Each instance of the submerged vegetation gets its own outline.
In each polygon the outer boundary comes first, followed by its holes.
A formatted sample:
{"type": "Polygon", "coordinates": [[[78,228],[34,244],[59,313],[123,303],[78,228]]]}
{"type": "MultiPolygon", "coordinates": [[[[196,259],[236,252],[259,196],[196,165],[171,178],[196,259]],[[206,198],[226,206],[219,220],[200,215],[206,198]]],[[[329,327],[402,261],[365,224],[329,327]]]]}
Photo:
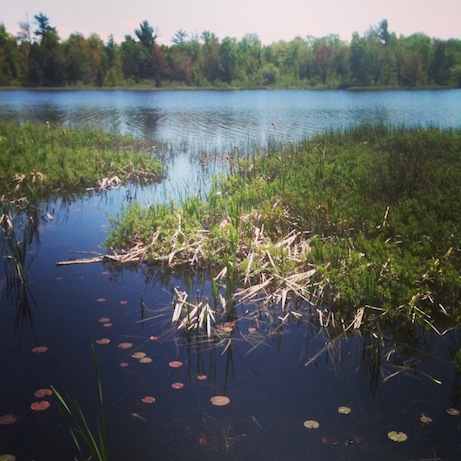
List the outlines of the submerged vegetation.
{"type": "Polygon", "coordinates": [[[0,123],[0,196],[5,200],[26,199],[30,201],[55,193],[71,193],[78,192],[90,187],[109,188],[125,180],[138,181],[151,181],[158,180],[164,172],[163,167],[157,156],[152,153],[153,148],[135,140],[130,136],[123,136],[98,130],[68,128],[53,126],[48,123],[42,125],[27,123],[19,125],[10,123],[0,123]]]}
{"type": "Polygon", "coordinates": [[[158,204],[144,207],[135,201],[114,220],[106,245],[118,254],[135,254],[147,262],[173,266],[180,265],[209,270],[214,276],[215,305],[219,304],[216,286],[225,281],[227,302],[230,307],[233,300],[278,305],[285,312],[300,299],[326,309],[325,316],[332,312],[340,313],[342,318],[361,320],[363,309],[391,317],[396,316],[436,328],[434,320],[441,317],[460,321],[461,280],[460,276],[461,204],[461,132],[424,129],[389,128],[384,126],[362,126],[343,132],[330,132],[296,144],[272,141],[263,153],[242,155],[236,150],[228,159],[230,175],[216,177],[204,200],[201,193],[184,197],[181,203],[158,204]]]}

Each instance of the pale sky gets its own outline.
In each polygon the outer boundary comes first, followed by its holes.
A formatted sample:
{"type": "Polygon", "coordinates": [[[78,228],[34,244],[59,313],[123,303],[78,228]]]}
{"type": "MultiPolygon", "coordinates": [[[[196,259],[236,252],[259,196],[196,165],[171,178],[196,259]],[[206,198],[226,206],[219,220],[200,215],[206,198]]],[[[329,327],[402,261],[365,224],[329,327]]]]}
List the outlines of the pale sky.
{"type": "Polygon", "coordinates": [[[461,0],[122,0],[0,0],[0,23],[4,24],[9,33],[16,35],[19,29],[18,23],[29,21],[35,30],[34,15],[42,13],[49,17],[50,25],[56,28],[61,39],[66,39],[70,33],[79,32],[86,37],[96,32],[105,42],[111,33],[119,44],[127,34],[134,36],[134,31],[142,21],[147,20],[158,36],[157,42],[170,45],[175,32],[181,29],[190,34],[200,34],[204,31],[214,32],[221,40],[227,36],[241,39],[246,33],[257,33],[264,45],[280,40],[290,40],[297,36],[309,36],[320,37],[333,33],[350,42],[353,31],[363,35],[371,26],[375,26],[383,19],[387,19],[390,32],[406,36],[419,32],[438,38],[461,38],[461,0]]]}

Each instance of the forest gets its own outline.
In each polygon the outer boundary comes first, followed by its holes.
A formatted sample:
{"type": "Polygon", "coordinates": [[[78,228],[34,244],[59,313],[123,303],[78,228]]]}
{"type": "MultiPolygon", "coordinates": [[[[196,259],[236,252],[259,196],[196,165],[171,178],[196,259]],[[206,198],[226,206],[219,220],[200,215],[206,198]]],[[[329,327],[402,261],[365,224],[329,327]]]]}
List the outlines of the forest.
{"type": "Polygon", "coordinates": [[[111,35],[105,43],[96,33],[86,37],[79,33],[73,33],[63,41],[46,15],[39,12],[31,23],[21,21],[18,36],[11,35],[0,21],[0,87],[58,87],[81,88],[155,87],[176,88],[194,87],[235,88],[390,88],[461,87],[461,39],[442,40],[419,33],[405,36],[390,32],[386,18],[362,35],[354,31],[350,43],[333,34],[318,38],[310,36],[296,37],[290,41],[279,41],[263,46],[257,34],[248,34],[239,40],[232,37],[219,38],[214,32],[205,31],[200,34],[191,34],[179,29],[172,38],[170,46],[158,43],[155,28],[147,21],[143,20],[131,35],[126,35],[121,43],[116,43],[111,35]]]}

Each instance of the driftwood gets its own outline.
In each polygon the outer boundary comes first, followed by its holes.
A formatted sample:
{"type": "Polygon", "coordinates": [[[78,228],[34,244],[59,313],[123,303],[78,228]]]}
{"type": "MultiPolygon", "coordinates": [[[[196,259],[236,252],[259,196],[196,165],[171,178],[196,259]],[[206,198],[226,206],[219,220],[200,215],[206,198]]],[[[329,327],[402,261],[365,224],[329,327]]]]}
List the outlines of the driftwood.
{"type": "Polygon", "coordinates": [[[76,259],[70,259],[66,261],[61,261],[56,263],[57,266],[80,264],[85,264],[103,262],[131,263],[138,263],[142,262],[145,250],[138,249],[138,251],[132,251],[122,254],[102,254],[90,251],[90,252],[75,251],[72,253],[82,253],[94,255],[94,256],[86,258],[76,259]]]}

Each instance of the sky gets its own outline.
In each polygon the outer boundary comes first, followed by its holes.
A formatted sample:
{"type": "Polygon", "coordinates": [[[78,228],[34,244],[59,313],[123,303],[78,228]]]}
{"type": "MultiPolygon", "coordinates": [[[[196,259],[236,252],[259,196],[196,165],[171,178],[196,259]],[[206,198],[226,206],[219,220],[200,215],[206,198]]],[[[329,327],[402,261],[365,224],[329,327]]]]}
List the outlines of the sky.
{"type": "Polygon", "coordinates": [[[431,37],[444,39],[453,38],[461,39],[461,0],[72,0],[0,0],[0,21],[10,34],[17,35],[20,22],[30,22],[34,31],[34,16],[41,12],[49,18],[50,25],[56,28],[61,39],[65,39],[72,33],[79,32],[86,37],[95,32],[106,42],[111,33],[117,43],[122,42],[127,34],[134,36],[134,30],[146,19],[154,29],[159,43],[170,45],[172,37],[180,28],[190,35],[199,35],[204,31],[212,32],[221,39],[227,36],[240,40],[245,34],[253,33],[258,35],[263,44],[269,44],[281,40],[289,41],[297,36],[313,36],[317,38],[330,34],[338,34],[343,40],[350,41],[354,31],[362,35],[372,26],[376,26],[382,19],[388,19],[388,31],[407,36],[421,31],[431,37]]]}

